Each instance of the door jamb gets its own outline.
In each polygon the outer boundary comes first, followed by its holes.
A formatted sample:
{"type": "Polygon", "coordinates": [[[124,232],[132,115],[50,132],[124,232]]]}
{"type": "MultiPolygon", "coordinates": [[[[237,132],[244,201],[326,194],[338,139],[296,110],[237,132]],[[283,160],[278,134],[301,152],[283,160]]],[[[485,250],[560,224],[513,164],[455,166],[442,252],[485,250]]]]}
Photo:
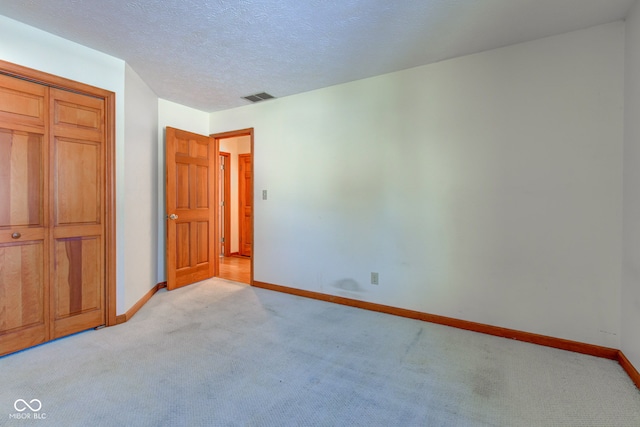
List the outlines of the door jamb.
{"type": "Polygon", "coordinates": [[[110,91],[16,64],[0,60],[0,73],[6,75],[56,88],[99,98],[105,101],[105,192],[105,206],[103,207],[105,234],[105,317],[106,326],[117,325],[116,317],[116,200],[115,164],[116,160],[115,151],[115,93],[110,91]]]}
{"type": "MultiPolygon", "coordinates": [[[[213,134],[209,134],[214,140],[217,165],[215,169],[215,183],[219,182],[220,167],[219,165],[220,139],[245,136],[250,136],[250,145],[252,165],[254,165],[254,128],[243,129],[213,134]]],[[[251,245],[250,272],[250,284],[252,287],[254,282],[255,238],[255,206],[253,207],[251,220],[252,234],[253,236],[251,245]]],[[[216,245],[214,253],[220,253],[220,238],[217,226],[216,228],[216,236],[213,243],[216,245]]],[[[255,203],[255,191],[254,193],[255,183],[254,174],[255,166],[252,166],[251,172],[252,178],[252,184],[251,193],[255,203]]],[[[219,276],[220,267],[219,256],[215,257],[215,275],[219,276]]],[[[219,214],[219,209],[216,209],[214,221],[216,225],[220,222],[219,214]]],[[[216,185],[216,191],[218,191],[218,185],[216,185]]],[[[215,198],[219,201],[219,195],[215,198]]]]}

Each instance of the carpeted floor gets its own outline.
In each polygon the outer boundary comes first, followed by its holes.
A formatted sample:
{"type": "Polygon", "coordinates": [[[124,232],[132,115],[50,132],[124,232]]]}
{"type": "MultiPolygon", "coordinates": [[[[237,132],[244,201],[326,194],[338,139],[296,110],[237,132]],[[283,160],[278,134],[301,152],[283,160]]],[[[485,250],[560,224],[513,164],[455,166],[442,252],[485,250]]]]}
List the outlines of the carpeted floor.
{"type": "Polygon", "coordinates": [[[217,278],[175,291],[160,291],[129,322],[115,327],[83,333],[0,358],[0,425],[103,426],[559,426],[640,426],[640,393],[616,362],[442,326],[273,292],[217,278]],[[31,419],[16,419],[15,400],[40,400],[42,408],[36,413],[25,410],[31,419]]]}

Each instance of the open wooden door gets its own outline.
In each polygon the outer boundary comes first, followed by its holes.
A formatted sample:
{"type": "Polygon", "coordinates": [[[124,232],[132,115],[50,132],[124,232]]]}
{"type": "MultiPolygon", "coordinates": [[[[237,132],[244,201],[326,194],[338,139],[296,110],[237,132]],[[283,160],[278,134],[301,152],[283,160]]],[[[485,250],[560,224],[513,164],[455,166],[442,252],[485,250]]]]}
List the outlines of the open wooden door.
{"type": "Polygon", "coordinates": [[[216,225],[215,218],[216,184],[215,167],[218,154],[212,138],[168,127],[166,127],[166,173],[167,179],[166,192],[167,214],[167,288],[171,290],[215,276],[215,247],[216,225]]]}

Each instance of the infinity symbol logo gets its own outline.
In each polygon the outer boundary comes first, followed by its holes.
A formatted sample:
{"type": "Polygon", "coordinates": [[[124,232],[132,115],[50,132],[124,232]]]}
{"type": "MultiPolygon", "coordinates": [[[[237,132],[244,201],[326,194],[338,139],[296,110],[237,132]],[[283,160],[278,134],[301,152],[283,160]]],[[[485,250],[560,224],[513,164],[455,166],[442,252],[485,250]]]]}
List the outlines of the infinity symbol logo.
{"type": "Polygon", "coordinates": [[[42,406],[41,402],[37,399],[33,399],[28,403],[23,399],[19,399],[14,402],[14,407],[16,411],[21,412],[25,411],[27,408],[34,412],[37,412],[41,410],[42,406]]]}

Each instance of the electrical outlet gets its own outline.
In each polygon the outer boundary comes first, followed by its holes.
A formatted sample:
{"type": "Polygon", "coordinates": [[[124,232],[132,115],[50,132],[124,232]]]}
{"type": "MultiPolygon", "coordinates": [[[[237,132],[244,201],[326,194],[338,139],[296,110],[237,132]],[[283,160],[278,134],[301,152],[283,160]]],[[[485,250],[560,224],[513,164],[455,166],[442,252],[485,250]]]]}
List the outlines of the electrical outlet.
{"type": "Polygon", "coordinates": [[[371,284],[376,285],[380,284],[379,283],[379,277],[377,272],[372,272],[371,275],[371,284]]]}

